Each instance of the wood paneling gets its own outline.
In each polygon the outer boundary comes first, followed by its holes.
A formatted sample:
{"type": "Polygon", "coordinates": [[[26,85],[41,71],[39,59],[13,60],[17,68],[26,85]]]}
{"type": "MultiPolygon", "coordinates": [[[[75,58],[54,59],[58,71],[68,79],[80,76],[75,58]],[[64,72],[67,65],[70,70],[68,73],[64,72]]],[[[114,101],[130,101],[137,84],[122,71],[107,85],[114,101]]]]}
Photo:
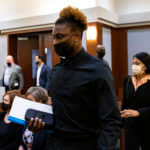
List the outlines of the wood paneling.
{"type": "Polygon", "coordinates": [[[17,54],[17,35],[8,35],[8,45],[7,43],[8,49],[8,55],[12,55],[14,58],[15,63],[18,63],[17,54]]]}
{"type": "Polygon", "coordinates": [[[123,87],[123,79],[128,73],[128,61],[127,44],[127,30],[125,29],[114,29],[113,27],[112,32],[112,62],[112,71],[115,81],[115,86],[118,92],[118,89],[123,87]]]}
{"type": "Polygon", "coordinates": [[[97,36],[96,40],[87,40],[87,52],[92,55],[94,56],[98,55],[96,53],[96,47],[98,44],[102,44],[102,24],[98,23],[88,23],[88,26],[96,26],[97,32],[97,36]]]}
{"type": "Polygon", "coordinates": [[[47,32],[52,30],[54,28],[50,27],[45,27],[47,28],[40,28],[34,29],[30,29],[22,30],[24,29],[16,31],[12,31],[8,32],[10,31],[4,33],[0,33],[0,35],[9,35],[20,34],[31,33],[36,32],[40,32],[47,31],[47,32]]]}
{"type": "Polygon", "coordinates": [[[51,33],[46,33],[44,34],[40,34],[39,43],[39,47],[41,54],[43,54],[45,57],[45,48],[51,48],[52,52],[52,66],[56,66],[55,65],[60,62],[60,57],[55,53],[53,45],[53,38],[51,33]]]}
{"type": "Polygon", "coordinates": [[[41,34],[39,36],[39,49],[40,55],[44,56],[45,55],[44,50],[44,36],[45,35],[41,34]]]}
{"type": "Polygon", "coordinates": [[[31,36],[27,37],[29,39],[27,40],[18,40],[17,48],[18,60],[18,66],[19,64],[22,68],[22,70],[24,78],[24,92],[30,87],[34,85],[33,83],[32,72],[32,50],[37,49],[39,49],[38,44],[38,40],[39,42],[38,36],[32,36],[30,37],[31,36]]]}

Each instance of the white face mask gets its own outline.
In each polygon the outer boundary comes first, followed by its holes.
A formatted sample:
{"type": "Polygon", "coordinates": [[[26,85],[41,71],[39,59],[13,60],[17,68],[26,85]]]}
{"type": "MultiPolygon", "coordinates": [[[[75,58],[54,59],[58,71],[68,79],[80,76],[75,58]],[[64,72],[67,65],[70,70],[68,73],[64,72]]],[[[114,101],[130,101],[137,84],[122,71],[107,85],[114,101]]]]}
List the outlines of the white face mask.
{"type": "Polygon", "coordinates": [[[136,65],[132,65],[132,71],[133,75],[139,75],[143,73],[145,71],[142,70],[142,66],[136,65]]]}

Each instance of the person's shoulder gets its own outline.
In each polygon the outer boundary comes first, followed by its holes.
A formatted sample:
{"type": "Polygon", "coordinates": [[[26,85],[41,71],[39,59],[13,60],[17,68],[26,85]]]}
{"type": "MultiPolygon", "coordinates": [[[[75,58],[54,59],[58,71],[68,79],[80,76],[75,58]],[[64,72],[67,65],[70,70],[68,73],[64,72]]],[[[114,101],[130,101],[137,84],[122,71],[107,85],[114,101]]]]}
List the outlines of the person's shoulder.
{"type": "Polygon", "coordinates": [[[43,64],[43,67],[46,69],[50,69],[50,68],[47,64],[43,64]]]}
{"type": "Polygon", "coordinates": [[[62,63],[60,62],[56,64],[52,67],[52,71],[57,69],[57,68],[61,67],[62,63]]]}
{"type": "Polygon", "coordinates": [[[109,65],[105,65],[107,64],[103,61],[99,59],[95,56],[93,56],[89,54],[88,55],[89,59],[90,58],[89,64],[90,62],[92,64],[92,68],[93,67],[98,71],[106,70],[110,70],[111,69],[107,66],[109,65]]]}
{"type": "Polygon", "coordinates": [[[7,112],[0,112],[0,116],[4,116],[6,113],[7,112]]]}
{"type": "Polygon", "coordinates": [[[87,58],[88,56],[87,63],[89,67],[90,65],[90,69],[93,70],[93,77],[95,73],[95,77],[99,78],[103,78],[105,80],[112,79],[112,74],[110,69],[108,65],[103,62],[103,61],[99,59],[95,56],[93,56],[87,53],[86,56],[87,58]]]}
{"type": "Polygon", "coordinates": [[[3,119],[6,113],[7,112],[0,112],[0,120],[3,119]]]}
{"type": "Polygon", "coordinates": [[[93,65],[91,66],[97,68],[99,66],[103,66],[104,64],[104,62],[100,60],[95,56],[90,55],[89,53],[85,52],[84,59],[85,60],[87,61],[85,62],[93,65]]]}
{"type": "Polygon", "coordinates": [[[126,81],[132,78],[131,77],[130,75],[127,76],[126,76],[122,79],[125,81],[126,81]]]}
{"type": "Polygon", "coordinates": [[[123,81],[124,85],[126,85],[132,78],[133,77],[129,75],[125,77],[124,76],[123,81]]]}
{"type": "Polygon", "coordinates": [[[21,66],[20,66],[16,64],[12,65],[17,69],[21,69],[21,66]]]}

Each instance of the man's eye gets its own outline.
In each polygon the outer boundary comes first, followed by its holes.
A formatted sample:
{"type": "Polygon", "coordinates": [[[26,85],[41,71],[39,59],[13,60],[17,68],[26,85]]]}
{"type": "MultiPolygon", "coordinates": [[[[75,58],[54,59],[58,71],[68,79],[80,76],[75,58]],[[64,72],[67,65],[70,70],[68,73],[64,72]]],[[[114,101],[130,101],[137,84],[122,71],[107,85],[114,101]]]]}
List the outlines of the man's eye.
{"type": "Polygon", "coordinates": [[[62,36],[56,36],[56,39],[62,39],[62,36]]]}
{"type": "Polygon", "coordinates": [[[54,39],[62,39],[66,36],[64,35],[58,35],[54,36],[54,39]]]}

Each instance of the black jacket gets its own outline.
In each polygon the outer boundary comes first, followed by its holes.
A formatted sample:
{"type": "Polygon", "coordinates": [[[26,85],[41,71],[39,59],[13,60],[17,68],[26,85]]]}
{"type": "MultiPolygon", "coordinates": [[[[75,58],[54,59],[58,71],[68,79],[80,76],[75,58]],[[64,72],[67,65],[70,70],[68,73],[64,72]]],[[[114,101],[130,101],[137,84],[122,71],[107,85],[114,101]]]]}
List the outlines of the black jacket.
{"type": "Polygon", "coordinates": [[[19,145],[20,145],[21,141],[21,138],[23,127],[24,126],[20,125],[13,123],[12,122],[7,124],[7,123],[4,122],[4,120],[5,112],[0,112],[0,150],[17,150],[19,145]]]}
{"type": "MultiPolygon", "coordinates": [[[[47,90],[49,90],[50,82],[50,69],[47,65],[43,64],[40,74],[39,82],[40,86],[46,89],[47,90]]],[[[37,78],[37,74],[38,66],[36,69],[36,74],[34,80],[34,84],[36,87],[37,78]]]]}
{"type": "Polygon", "coordinates": [[[148,82],[138,87],[136,91],[132,83],[132,80],[130,76],[129,76],[124,79],[124,92],[123,97],[122,110],[125,109],[131,109],[138,110],[140,112],[140,116],[135,118],[130,118],[126,119],[126,123],[129,125],[134,125],[135,127],[139,127],[141,130],[142,126],[144,128],[149,128],[150,126],[150,80],[148,80],[148,82]]]}
{"type": "Polygon", "coordinates": [[[77,135],[81,137],[87,135],[98,135],[99,145],[97,142],[97,147],[102,150],[114,150],[115,145],[118,138],[120,134],[121,128],[121,120],[120,113],[118,109],[116,96],[111,72],[109,68],[105,63],[94,57],[88,54],[82,49],[76,56],[70,57],[60,61],[62,62],[53,68],[52,72],[51,87],[50,93],[51,93],[54,111],[55,123],[54,128],[59,132],[63,134],[70,135],[77,135]]]}

